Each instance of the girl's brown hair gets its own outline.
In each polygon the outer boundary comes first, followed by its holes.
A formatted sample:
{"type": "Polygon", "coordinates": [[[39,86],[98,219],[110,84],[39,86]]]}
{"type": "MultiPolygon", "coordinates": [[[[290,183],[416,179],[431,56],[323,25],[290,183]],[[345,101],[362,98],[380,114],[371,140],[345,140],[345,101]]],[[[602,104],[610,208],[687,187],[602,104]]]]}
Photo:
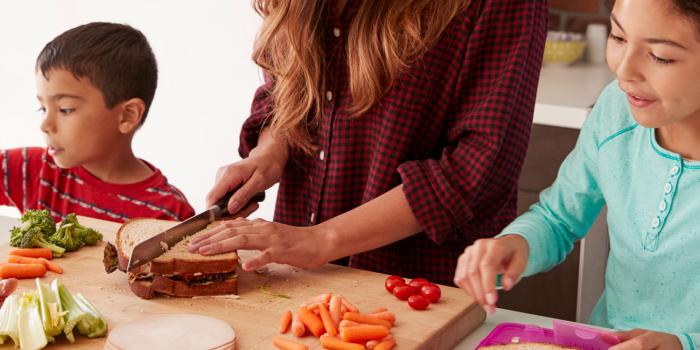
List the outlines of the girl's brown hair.
{"type": "MultiPolygon", "coordinates": [[[[264,21],[255,43],[253,59],[274,82],[271,94],[273,101],[272,119],[269,125],[273,135],[282,137],[291,146],[311,153],[314,148],[309,133],[320,124],[323,109],[325,84],[324,30],[324,13],[336,10],[330,6],[334,2],[323,0],[253,0],[253,5],[264,21]]],[[[352,116],[359,116],[374,106],[390,88],[398,75],[423,55],[436,40],[451,20],[468,6],[469,0],[370,0],[362,2],[348,30],[347,61],[352,102],[348,110],[352,116]]]]}

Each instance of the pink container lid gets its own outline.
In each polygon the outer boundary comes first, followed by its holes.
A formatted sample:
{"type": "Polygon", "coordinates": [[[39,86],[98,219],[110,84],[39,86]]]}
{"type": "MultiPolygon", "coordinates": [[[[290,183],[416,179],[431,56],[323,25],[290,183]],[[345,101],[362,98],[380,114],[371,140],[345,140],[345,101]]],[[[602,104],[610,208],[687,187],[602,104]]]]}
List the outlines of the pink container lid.
{"type": "Polygon", "coordinates": [[[499,344],[523,343],[530,342],[547,343],[571,347],[584,350],[606,350],[613,345],[619,343],[618,337],[611,331],[607,331],[577,323],[560,320],[553,320],[553,329],[545,328],[539,326],[516,323],[502,323],[496,326],[480,343],[477,348],[490,345],[499,344]]]}

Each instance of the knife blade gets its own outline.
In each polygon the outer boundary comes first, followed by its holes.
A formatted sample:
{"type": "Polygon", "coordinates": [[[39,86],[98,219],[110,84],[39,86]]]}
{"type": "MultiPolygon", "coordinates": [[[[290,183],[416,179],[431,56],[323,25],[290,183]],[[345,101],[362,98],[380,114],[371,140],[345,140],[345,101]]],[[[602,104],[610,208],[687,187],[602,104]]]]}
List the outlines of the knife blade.
{"type": "MultiPolygon", "coordinates": [[[[228,192],[213,206],[205,211],[194,216],[136,245],[131,253],[126,271],[132,271],[136,268],[153,260],[166,252],[185,237],[193,234],[205,228],[212,222],[228,215],[227,207],[229,199],[237,189],[228,192]]],[[[265,192],[258,192],[250,199],[249,203],[263,201],[265,197],[265,192]]]]}

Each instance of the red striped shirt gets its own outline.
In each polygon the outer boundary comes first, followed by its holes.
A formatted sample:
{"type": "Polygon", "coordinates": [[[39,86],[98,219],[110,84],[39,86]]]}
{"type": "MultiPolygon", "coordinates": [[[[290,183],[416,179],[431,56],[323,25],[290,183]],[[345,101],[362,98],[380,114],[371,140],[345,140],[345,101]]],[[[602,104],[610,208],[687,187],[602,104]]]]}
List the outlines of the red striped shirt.
{"type": "MultiPolygon", "coordinates": [[[[279,185],[275,221],[298,226],[312,225],[339,215],[375,198],[400,184],[417,219],[424,228],[423,232],[384,247],[350,257],[350,266],[409,277],[426,277],[436,282],[451,284],[458,256],[476,239],[495,235],[516,217],[517,182],[527,149],[547,25],[547,4],[540,0],[473,0],[467,10],[453,19],[433,46],[421,59],[399,76],[394,85],[374,107],[358,118],[351,117],[345,108],[351,103],[346,56],[347,33],[361,0],[349,0],[341,17],[329,15],[323,20],[326,42],[327,90],[321,126],[311,132],[319,152],[309,155],[293,150],[279,185]]],[[[256,144],[260,129],[267,118],[274,102],[269,93],[273,83],[269,82],[258,89],[252,107],[252,113],[242,128],[240,153],[244,158],[256,144]]]]}
{"type": "Polygon", "coordinates": [[[148,217],[169,220],[183,220],[194,215],[194,211],[183,194],[175,187],[169,184],[166,178],[157,168],[146,162],[154,171],[150,177],[140,182],[131,184],[111,184],[97,178],[81,167],[66,169],[59,168],[44,148],[35,147],[4,150],[0,151],[0,205],[7,205],[16,207],[23,213],[31,209],[48,209],[55,220],[61,220],[70,213],[118,222],[137,217],[148,217]]]}

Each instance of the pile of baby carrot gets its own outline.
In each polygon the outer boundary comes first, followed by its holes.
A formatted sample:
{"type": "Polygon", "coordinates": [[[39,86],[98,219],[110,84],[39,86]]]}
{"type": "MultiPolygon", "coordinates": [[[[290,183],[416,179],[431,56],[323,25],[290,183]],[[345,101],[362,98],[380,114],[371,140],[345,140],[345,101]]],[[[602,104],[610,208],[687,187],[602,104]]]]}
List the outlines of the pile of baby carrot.
{"type": "Polygon", "coordinates": [[[10,250],[8,259],[6,263],[0,263],[0,278],[4,279],[9,278],[15,278],[20,279],[42,277],[49,271],[59,273],[63,273],[63,269],[59,266],[49,260],[53,258],[51,250],[44,248],[16,248],[10,250]]]}
{"type": "MultiPolygon", "coordinates": [[[[282,335],[291,329],[292,334],[297,337],[302,337],[308,332],[319,338],[321,344],[325,349],[334,350],[391,350],[396,344],[390,331],[395,322],[395,315],[384,308],[379,308],[367,314],[362,314],[356,306],[341,296],[336,294],[326,293],[313,298],[302,304],[294,316],[291,311],[286,311],[282,316],[279,331],[282,335]]],[[[273,340],[273,345],[279,350],[309,350],[306,345],[279,336],[273,340]]]]}

